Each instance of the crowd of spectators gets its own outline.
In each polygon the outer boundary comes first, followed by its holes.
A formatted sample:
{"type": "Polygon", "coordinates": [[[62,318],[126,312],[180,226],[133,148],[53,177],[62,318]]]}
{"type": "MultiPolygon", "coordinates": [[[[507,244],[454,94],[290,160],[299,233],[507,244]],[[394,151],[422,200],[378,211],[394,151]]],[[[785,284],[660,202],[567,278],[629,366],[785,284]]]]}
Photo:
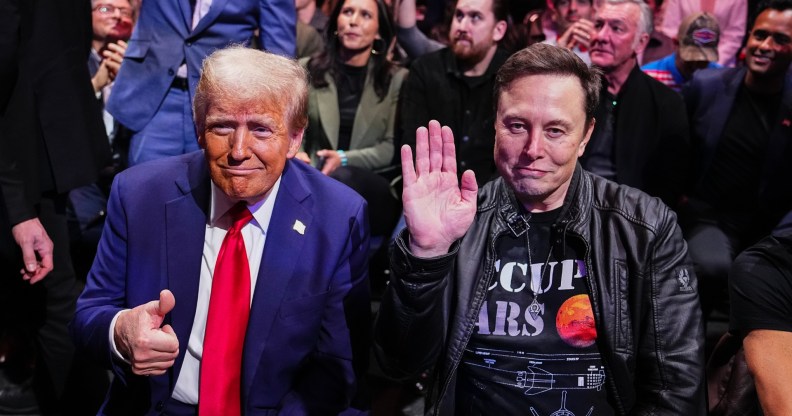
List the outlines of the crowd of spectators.
{"type": "MultiPolygon", "coordinates": [[[[498,71],[512,54],[537,42],[572,50],[586,65],[597,68],[601,86],[591,136],[578,163],[589,172],[657,197],[676,213],[697,275],[704,318],[730,312],[729,285],[738,308],[752,302],[756,288],[744,278],[762,279],[761,273],[746,269],[746,258],[790,246],[788,232],[753,249],[732,269],[736,256],[771,234],[782,232],[792,220],[792,178],[787,164],[792,157],[792,1],[710,0],[445,0],[265,0],[223,1],[90,0],[44,0],[0,0],[0,305],[0,414],[65,414],[101,405],[102,392],[74,401],[75,366],[88,366],[75,350],[67,328],[102,233],[113,176],[135,165],[200,150],[192,106],[203,60],[214,51],[233,44],[251,46],[297,59],[308,74],[307,128],[295,158],[353,189],[367,201],[372,241],[370,275],[375,300],[388,278],[387,247],[402,214],[399,150],[402,145],[416,146],[416,129],[436,120],[453,130],[459,176],[472,169],[479,187],[498,177],[494,158],[496,107],[493,94],[498,71]]],[[[733,332],[747,338],[749,364],[759,363],[760,398],[776,405],[784,393],[770,388],[778,379],[767,375],[773,366],[758,358],[768,329],[774,346],[790,340],[772,337],[775,331],[792,332],[786,324],[762,325],[761,308],[748,318],[733,318],[733,332]]],[[[372,389],[372,413],[393,414],[405,403],[372,389]]],[[[789,319],[790,299],[771,296],[769,287],[760,293],[771,302],[787,302],[772,309],[789,319]]],[[[95,390],[107,388],[107,376],[100,370],[81,382],[95,390]]],[[[418,375],[405,384],[385,382],[420,396],[422,378],[418,375]]],[[[788,259],[776,262],[780,281],[792,273],[788,259]]]]}

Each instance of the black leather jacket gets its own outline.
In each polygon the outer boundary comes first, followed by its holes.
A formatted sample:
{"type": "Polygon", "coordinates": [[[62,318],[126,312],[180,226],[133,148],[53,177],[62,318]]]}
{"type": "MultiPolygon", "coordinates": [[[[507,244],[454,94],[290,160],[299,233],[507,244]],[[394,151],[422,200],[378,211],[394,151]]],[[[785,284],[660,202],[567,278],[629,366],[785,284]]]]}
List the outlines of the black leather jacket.
{"type": "MultiPolygon", "coordinates": [[[[611,182],[586,172],[578,164],[558,220],[551,231],[553,242],[560,251],[569,243],[583,254],[588,272],[587,282],[598,335],[597,343],[606,369],[608,399],[618,414],[685,415],[704,415],[703,328],[694,272],[674,213],[658,200],[634,189],[611,182]]],[[[406,231],[397,239],[392,256],[393,276],[382,302],[375,329],[375,351],[385,371],[396,377],[410,377],[433,368],[426,413],[454,415],[456,373],[465,347],[470,338],[494,271],[496,239],[511,228],[523,226],[510,187],[500,178],[480,189],[477,214],[467,234],[452,247],[447,255],[429,259],[415,258],[409,251],[406,231]]]]}

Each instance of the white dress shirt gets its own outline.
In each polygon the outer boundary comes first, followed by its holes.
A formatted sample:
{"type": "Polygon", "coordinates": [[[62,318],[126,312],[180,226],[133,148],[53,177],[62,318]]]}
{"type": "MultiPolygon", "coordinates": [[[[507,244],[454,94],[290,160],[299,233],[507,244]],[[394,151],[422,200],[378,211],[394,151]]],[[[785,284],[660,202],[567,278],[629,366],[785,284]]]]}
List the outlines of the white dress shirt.
{"type": "MultiPolygon", "coordinates": [[[[197,404],[199,393],[200,367],[206,323],[211,292],[213,274],[219,252],[228,229],[232,225],[230,218],[226,214],[236,202],[231,200],[212,182],[210,216],[206,226],[198,294],[195,314],[182,367],[172,395],[174,399],[187,404],[197,404]]],[[[261,202],[247,206],[254,218],[242,229],[250,269],[251,285],[251,302],[252,302],[267,233],[281,179],[279,178],[261,202]]],[[[110,335],[111,345],[117,357],[123,359],[116,349],[113,336],[115,324],[118,314],[110,324],[110,335]]]]}

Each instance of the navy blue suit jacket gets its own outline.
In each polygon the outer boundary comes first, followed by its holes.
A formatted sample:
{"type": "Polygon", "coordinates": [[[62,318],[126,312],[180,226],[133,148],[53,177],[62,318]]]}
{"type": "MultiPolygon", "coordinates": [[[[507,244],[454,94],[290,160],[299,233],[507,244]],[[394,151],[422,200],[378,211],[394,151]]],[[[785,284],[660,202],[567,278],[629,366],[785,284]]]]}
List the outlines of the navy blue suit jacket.
{"type": "Polygon", "coordinates": [[[199,78],[202,60],[215,50],[233,43],[249,44],[254,35],[254,30],[259,29],[258,45],[271,52],[292,57],[296,51],[296,12],[293,0],[213,0],[209,11],[198,23],[195,29],[191,29],[192,15],[190,0],[143,1],[138,21],[131,36],[120,71],[115,80],[112,93],[107,104],[108,111],[122,124],[134,131],[140,131],[151,119],[162,102],[181,64],[186,61],[190,95],[192,99],[199,78]]]}
{"type": "MultiPolygon", "coordinates": [[[[690,185],[696,186],[709,168],[711,164],[729,118],[740,87],[741,87],[747,70],[744,68],[708,69],[697,71],[693,78],[683,90],[690,121],[692,142],[695,156],[694,179],[690,185]]],[[[760,183],[758,207],[769,228],[760,234],[765,235],[792,207],[792,168],[788,165],[792,157],[792,76],[788,73],[785,82],[780,106],[768,142],[760,183]]]]}
{"type": "MultiPolygon", "coordinates": [[[[245,343],[242,373],[242,408],[245,415],[272,414],[334,414],[346,408],[355,388],[356,375],[365,365],[368,335],[370,311],[367,269],[368,226],[365,202],[356,193],[304,163],[291,160],[286,164],[272,215],[252,304],[245,343]],[[304,235],[294,229],[298,220],[305,225],[304,235]]],[[[79,346],[107,364],[116,375],[101,414],[156,414],[170,398],[181,368],[195,314],[205,230],[210,206],[210,179],[202,151],[135,166],[117,176],[109,200],[107,222],[71,327],[79,346]],[[164,376],[138,377],[113,356],[109,342],[110,323],[116,312],[158,299],[161,289],[171,289],[177,304],[164,323],[171,324],[179,340],[179,358],[164,376]]]]}

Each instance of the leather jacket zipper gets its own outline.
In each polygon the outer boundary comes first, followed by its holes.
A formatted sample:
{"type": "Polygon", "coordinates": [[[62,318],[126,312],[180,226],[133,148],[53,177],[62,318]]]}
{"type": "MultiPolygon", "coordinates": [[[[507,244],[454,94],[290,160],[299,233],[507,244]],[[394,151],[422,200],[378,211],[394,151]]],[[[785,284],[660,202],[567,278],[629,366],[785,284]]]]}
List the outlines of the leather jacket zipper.
{"type": "MultiPolygon", "coordinates": [[[[592,274],[594,270],[591,262],[590,247],[588,242],[583,236],[572,231],[568,232],[583,241],[585,249],[584,257],[588,273],[587,272],[586,278],[590,293],[589,296],[595,321],[598,324],[597,333],[601,333],[602,323],[601,311],[593,280],[592,274]]],[[[600,355],[607,377],[606,379],[612,392],[615,403],[617,406],[617,412],[621,415],[626,415],[627,413],[624,409],[623,404],[613,377],[613,373],[610,367],[609,359],[601,352],[600,355]]],[[[562,232],[566,234],[569,223],[566,223],[562,232]]],[[[602,343],[598,335],[597,340],[598,344],[602,343]]],[[[604,351],[601,347],[600,351],[604,351]]]]}

